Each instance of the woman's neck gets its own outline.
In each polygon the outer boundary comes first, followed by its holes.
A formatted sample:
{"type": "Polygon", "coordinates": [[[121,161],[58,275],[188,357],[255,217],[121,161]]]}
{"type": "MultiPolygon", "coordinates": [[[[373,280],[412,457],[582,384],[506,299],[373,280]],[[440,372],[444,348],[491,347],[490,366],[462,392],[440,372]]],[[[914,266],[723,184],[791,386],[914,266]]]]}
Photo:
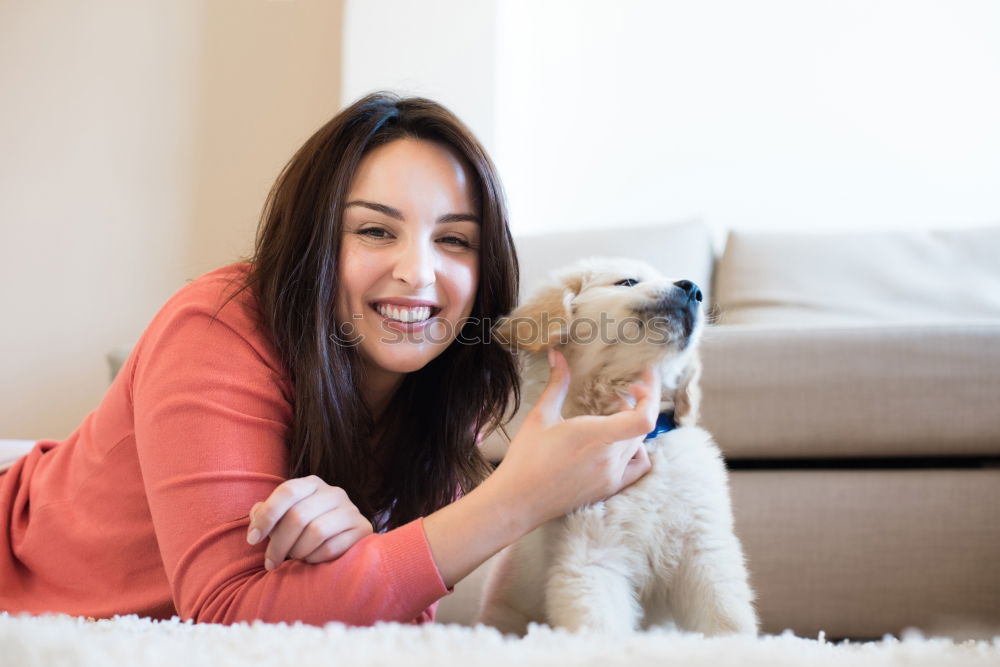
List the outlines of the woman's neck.
{"type": "Polygon", "coordinates": [[[402,383],[404,374],[390,372],[366,362],[365,367],[366,371],[361,392],[370,410],[375,421],[379,421],[385,409],[402,383]]]}

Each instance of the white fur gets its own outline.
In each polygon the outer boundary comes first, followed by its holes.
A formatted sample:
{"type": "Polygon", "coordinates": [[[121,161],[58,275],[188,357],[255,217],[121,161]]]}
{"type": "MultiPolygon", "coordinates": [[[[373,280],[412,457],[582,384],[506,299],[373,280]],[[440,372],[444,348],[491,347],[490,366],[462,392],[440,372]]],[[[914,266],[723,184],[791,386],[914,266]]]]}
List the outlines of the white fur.
{"type": "MultiPolygon", "coordinates": [[[[694,424],[697,414],[697,343],[703,319],[699,309],[691,332],[685,333],[679,323],[667,341],[626,343],[615,340],[525,340],[513,325],[507,332],[523,355],[525,413],[547,383],[546,347],[559,346],[569,362],[573,379],[563,412],[565,418],[584,413],[609,414],[621,408],[618,398],[649,364],[658,364],[664,385],[664,406],[678,410],[679,427],[645,443],[652,466],[651,472],[619,494],[546,523],[503,551],[488,577],[478,621],[523,636],[532,621],[569,629],[619,633],[654,627],[667,627],[710,635],[757,632],[758,624],[741,545],[734,533],[727,472],[719,450],[708,433],[694,424]]],[[[564,270],[512,314],[511,321],[559,315],[567,322],[604,313],[626,319],[649,303],[663,303],[664,295],[677,296],[673,283],[645,264],[627,260],[589,259],[564,270]],[[635,287],[617,287],[614,283],[627,277],[641,280],[635,287]]],[[[663,315],[669,320],[680,318],[676,309],[663,315]]]]}

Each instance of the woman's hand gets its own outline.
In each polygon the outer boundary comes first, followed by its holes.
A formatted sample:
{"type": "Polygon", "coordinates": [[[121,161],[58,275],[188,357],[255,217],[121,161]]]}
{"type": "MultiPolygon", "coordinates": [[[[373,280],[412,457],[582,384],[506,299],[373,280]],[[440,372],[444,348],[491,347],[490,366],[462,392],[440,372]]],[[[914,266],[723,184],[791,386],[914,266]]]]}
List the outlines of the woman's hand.
{"type": "Polygon", "coordinates": [[[341,488],[328,485],[319,476],[312,475],[285,481],[275,489],[265,501],[255,504],[251,510],[247,541],[255,545],[262,539],[271,536],[265,555],[265,569],[272,570],[287,557],[316,563],[335,560],[361,539],[373,533],[372,524],[363,516],[341,488]]]}
{"type": "Polygon", "coordinates": [[[561,418],[561,409],[569,388],[570,374],[567,362],[561,353],[553,350],[550,354],[551,369],[549,382],[538,402],[529,413],[510,445],[503,460],[494,473],[510,488],[510,498],[526,503],[521,509],[532,515],[536,525],[565,514],[581,506],[609,498],[645,475],[652,467],[641,441],[655,426],[660,400],[660,383],[654,368],[648,369],[641,381],[629,387],[636,404],[630,408],[623,400],[623,411],[607,416],[579,416],[568,419],[561,418]]]}

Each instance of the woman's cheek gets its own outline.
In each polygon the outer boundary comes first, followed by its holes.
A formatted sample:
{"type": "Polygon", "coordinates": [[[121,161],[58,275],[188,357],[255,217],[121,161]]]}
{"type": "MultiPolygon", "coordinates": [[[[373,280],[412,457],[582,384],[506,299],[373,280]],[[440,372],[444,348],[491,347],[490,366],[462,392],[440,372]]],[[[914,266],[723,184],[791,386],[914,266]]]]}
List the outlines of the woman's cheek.
{"type": "Polygon", "coordinates": [[[446,321],[442,318],[438,318],[428,326],[426,335],[423,340],[433,345],[449,344],[455,337],[452,324],[446,321]]]}
{"type": "Polygon", "coordinates": [[[479,273],[478,268],[478,257],[462,266],[461,276],[457,283],[461,291],[460,300],[463,304],[463,316],[467,317],[471,311],[474,302],[478,284],[479,273]]]}

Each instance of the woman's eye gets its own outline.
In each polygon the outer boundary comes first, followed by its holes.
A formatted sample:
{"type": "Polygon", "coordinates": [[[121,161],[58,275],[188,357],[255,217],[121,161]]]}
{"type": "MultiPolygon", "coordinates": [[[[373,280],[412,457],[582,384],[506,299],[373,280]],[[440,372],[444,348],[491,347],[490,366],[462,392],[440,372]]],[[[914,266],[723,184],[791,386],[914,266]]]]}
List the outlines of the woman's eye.
{"type": "Polygon", "coordinates": [[[470,242],[461,237],[455,236],[445,236],[440,239],[444,244],[449,245],[454,245],[463,247],[468,248],[472,247],[470,242]]]}
{"type": "Polygon", "coordinates": [[[388,232],[384,229],[375,227],[371,227],[358,230],[357,234],[374,239],[380,239],[378,240],[389,238],[388,232]]]}
{"type": "Polygon", "coordinates": [[[630,278],[626,278],[615,283],[616,286],[620,286],[631,287],[639,283],[639,280],[630,278]]]}

